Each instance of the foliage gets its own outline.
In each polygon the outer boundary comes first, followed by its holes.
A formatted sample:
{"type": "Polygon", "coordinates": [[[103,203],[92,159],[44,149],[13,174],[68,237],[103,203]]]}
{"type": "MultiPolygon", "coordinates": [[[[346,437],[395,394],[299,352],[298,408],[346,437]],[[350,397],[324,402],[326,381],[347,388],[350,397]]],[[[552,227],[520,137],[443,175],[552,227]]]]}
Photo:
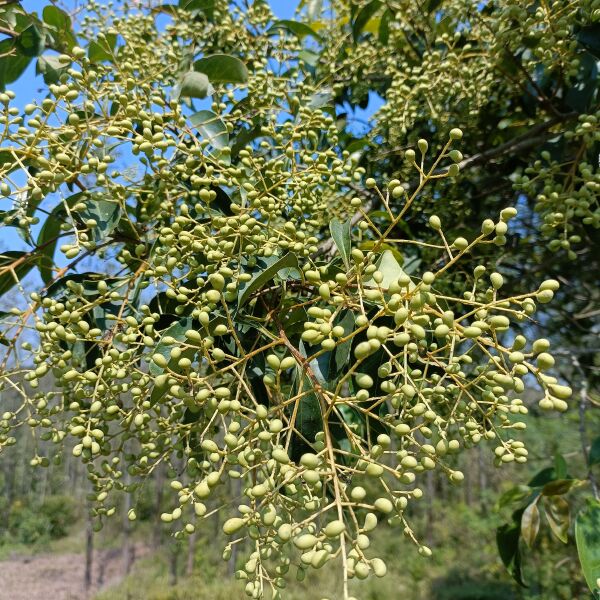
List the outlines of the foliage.
{"type": "MultiPolygon", "coordinates": [[[[531,280],[550,252],[564,251],[567,261],[594,251],[593,231],[600,226],[596,156],[599,137],[594,33],[600,13],[597,1],[533,6],[430,2],[424,7],[403,2],[308,3],[297,21],[277,21],[264,1],[245,6],[191,0],[147,10],[123,6],[115,12],[91,2],[72,43],[60,48],[45,99],[17,108],[13,91],[2,92],[1,192],[14,201],[3,222],[18,229],[32,249],[2,255],[0,292],[17,289],[26,297],[27,277],[41,277],[25,305],[2,314],[2,389],[18,390],[22,403],[0,419],[0,448],[15,445],[15,430],[28,426],[38,440],[70,448],[87,466],[97,527],[116,512],[115,491],[135,494],[160,465],[167,464],[172,506],[160,516],[179,539],[192,533],[228,480],[240,481],[242,500],[228,496],[224,559],[248,538],[255,543],[238,575],[250,597],[280,596],[291,568],[298,576],[340,558],[345,599],[349,580],[386,575],[386,563],[369,552],[369,534],[383,518],[400,526],[424,558],[433,553],[411,524],[411,505],[424,495],[420,483],[435,469],[456,486],[465,478],[454,457],[485,440],[494,443],[494,464],[526,463],[528,452],[518,433],[525,429],[523,393],[535,382],[542,393],[534,409],[566,411],[572,390],[554,370],[546,305],[560,288],[550,266],[544,279],[531,280]],[[346,107],[365,106],[373,93],[385,99],[365,137],[354,137],[346,107]],[[513,277],[524,253],[510,254],[510,239],[528,235],[540,231],[523,265],[535,265],[525,278],[513,277]],[[77,272],[82,259],[96,257],[96,271],[77,272]],[[534,314],[549,334],[534,336],[534,314]],[[43,379],[53,381],[51,392],[38,391],[43,379]],[[158,15],[167,14],[169,25],[158,27],[158,15]]],[[[518,575],[518,540],[525,522],[525,538],[533,544],[547,488],[533,485],[535,498],[502,534],[513,546],[502,555],[518,575]]],[[[24,45],[25,27],[9,35],[11,67],[42,50],[24,45]]],[[[48,467],[51,458],[38,445],[31,464],[48,467]]],[[[54,11],[44,28],[70,25],[54,11]]],[[[38,17],[23,18],[39,33],[38,17]]]]}
{"type": "Polygon", "coordinates": [[[66,536],[76,516],[76,509],[74,500],[68,496],[57,495],[48,497],[40,504],[26,503],[18,500],[9,507],[8,516],[8,531],[12,539],[18,542],[29,545],[59,539],[66,536]]]}

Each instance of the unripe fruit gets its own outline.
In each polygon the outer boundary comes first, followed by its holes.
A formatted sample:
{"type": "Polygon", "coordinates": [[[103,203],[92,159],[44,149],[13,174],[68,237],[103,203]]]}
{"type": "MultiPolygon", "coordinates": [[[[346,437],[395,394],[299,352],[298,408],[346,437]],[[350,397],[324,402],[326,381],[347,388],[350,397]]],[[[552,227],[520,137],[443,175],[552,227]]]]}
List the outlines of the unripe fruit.
{"type": "Polygon", "coordinates": [[[326,524],[328,525],[324,528],[324,532],[327,537],[332,538],[337,537],[343,533],[346,529],[345,524],[340,520],[336,520],[326,524]]]}
{"type": "Polygon", "coordinates": [[[374,507],[379,511],[385,514],[391,513],[394,509],[393,503],[387,498],[378,498],[374,503],[374,507]]]}
{"type": "Polygon", "coordinates": [[[542,370],[546,370],[551,368],[554,366],[555,362],[554,358],[549,354],[544,352],[539,354],[537,358],[537,363],[538,367],[542,370]]]}
{"type": "Polygon", "coordinates": [[[293,542],[296,547],[301,550],[307,550],[313,548],[316,544],[318,540],[314,535],[310,534],[304,534],[294,538],[293,542]]]}
{"type": "Polygon", "coordinates": [[[315,454],[309,453],[304,453],[300,459],[300,463],[304,466],[310,469],[316,469],[320,463],[320,459],[315,454]]]}
{"type": "Polygon", "coordinates": [[[378,520],[375,514],[371,512],[370,512],[366,514],[364,523],[363,528],[364,531],[368,532],[374,530],[377,525],[378,520]]]}
{"type": "Polygon", "coordinates": [[[449,136],[451,140],[458,140],[462,139],[463,135],[463,133],[461,129],[457,128],[454,128],[450,130],[449,136]]]}
{"type": "Polygon", "coordinates": [[[227,535],[233,535],[243,527],[244,527],[245,523],[244,519],[238,517],[234,517],[227,520],[223,525],[223,532],[227,535]]]}

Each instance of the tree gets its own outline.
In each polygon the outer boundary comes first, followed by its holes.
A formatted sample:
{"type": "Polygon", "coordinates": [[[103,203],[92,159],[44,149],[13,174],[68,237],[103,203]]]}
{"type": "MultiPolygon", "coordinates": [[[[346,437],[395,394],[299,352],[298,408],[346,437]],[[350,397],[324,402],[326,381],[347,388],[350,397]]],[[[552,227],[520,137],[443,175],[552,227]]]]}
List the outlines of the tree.
{"type": "Polygon", "coordinates": [[[300,574],[340,559],[347,599],[347,579],[386,575],[385,562],[370,555],[368,535],[382,518],[399,525],[425,558],[432,553],[410,526],[410,505],[424,495],[418,484],[435,468],[457,486],[464,479],[452,456],[485,440],[493,441],[496,465],[527,462],[520,417],[529,410],[519,396],[534,382],[541,388],[539,409],[564,411],[572,389],[551,372],[555,364],[548,339],[534,334],[534,314],[543,324],[562,275],[575,282],[569,260],[597,261],[598,177],[594,158],[599,137],[596,68],[599,7],[596,2],[477,6],[455,0],[418,5],[392,1],[304,3],[297,20],[276,20],[267,4],[182,0],[177,4],[135,8],[124,1],[115,12],[93,3],[58,54],[49,54],[43,42],[26,48],[28,36],[50,41],[55,21],[70,29],[70,18],[60,11],[40,20],[15,5],[4,8],[7,36],[5,66],[38,54],[48,96],[19,110],[9,89],[2,94],[2,193],[15,201],[3,222],[21,230],[32,250],[5,253],[0,271],[0,290],[35,288],[24,306],[2,316],[5,351],[0,385],[19,392],[20,404],[1,415],[0,448],[15,443],[14,430],[28,426],[40,442],[32,464],[47,467],[52,446],[66,446],[86,464],[95,492],[93,511],[99,524],[115,513],[115,491],[131,494],[164,463],[168,466],[173,509],[160,515],[179,538],[194,533],[198,520],[211,514],[206,503],[230,478],[241,480],[242,496],[227,506],[225,559],[246,537],[256,542],[239,574],[250,597],[280,596],[292,564],[300,574]],[[356,136],[352,116],[378,95],[384,99],[364,137],[356,136]],[[78,271],[86,257],[95,257],[95,271],[78,271]],[[53,381],[52,392],[37,392],[40,379],[53,381]]]}

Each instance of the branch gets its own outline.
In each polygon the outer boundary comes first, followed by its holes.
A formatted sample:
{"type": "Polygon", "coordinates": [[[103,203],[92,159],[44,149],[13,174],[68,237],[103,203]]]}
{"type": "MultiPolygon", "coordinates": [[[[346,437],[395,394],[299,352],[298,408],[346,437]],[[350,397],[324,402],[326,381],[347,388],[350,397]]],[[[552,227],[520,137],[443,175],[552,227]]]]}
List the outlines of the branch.
{"type": "MultiPolygon", "coordinates": [[[[579,113],[573,111],[568,113],[563,113],[533,127],[525,133],[496,147],[465,158],[457,164],[461,171],[507,154],[522,151],[539,145],[546,141],[549,135],[548,129],[557,124],[575,118],[579,113]]],[[[360,220],[364,213],[368,213],[378,205],[380,201],[379,196],[357,186],[351,185],[351,188],[366,199],[360,211],[354,214],[351,219],[351,226],[355,226],[360,220]]],[[[326,239],[319,247],[318,254],[330,255],[335,247],[333,239],[326,239]]],[[[410,190],[420,183],[415,179],[408,184],[410,190]]],[[[434,176],[445,172],[446,168],[440,168],[433,172],[434,176]]]]}

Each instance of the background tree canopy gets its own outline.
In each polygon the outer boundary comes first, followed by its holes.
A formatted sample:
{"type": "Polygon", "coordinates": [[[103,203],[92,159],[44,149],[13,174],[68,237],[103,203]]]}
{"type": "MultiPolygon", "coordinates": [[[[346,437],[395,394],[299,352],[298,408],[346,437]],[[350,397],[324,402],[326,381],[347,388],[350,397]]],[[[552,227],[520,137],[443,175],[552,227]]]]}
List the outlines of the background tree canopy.
{"type": "Polygon", "coordinates": [[[48,467],[74,457],[85,464],[95,528],[101,528],[120,508],[134,522],[146,485],[164,468],[170,489],[161,518],[181,540],[217,511],[223,516],[225,561],[242,549],[237,575],[250,598],[284,597],[287,577],[323,567],[341,570],[338,598],[352,598],[351,583],[397,568],[368,549],[378,522],[398,526],[425,559],[433,554],[424,531],[414,525],[417,501],[435,491],[431,479],[460,486],[465,478],[461,455],[483,445],[495,467],[528,461],[526,423],[541,411],[567,412],[574,387],[579,405],[581,457],[577,475],[559,454],[527,485],[510,489],[497,503],[515,510],[497,533],[499,555],[517,582],[524,583],[521,551],[536,542],[542,516],[557,539],[569,542],[571,497],[579,510],[574,532],[584,577],[595,594],[600,576],[599,511],[593,468],[600,460],[600,444],[588,439],[586,410],[597,403],[600,146],[598,63],[600,56],[600,1],[472,2],[466,0],[301,2],[294,20],[277,19],[265,1],[182,0],[169,4],[154,2],[89,3],[73,16],[52,3],[33,14],[14,1],[0,7],[0,171],[4,226],[16,231],[28,248],[0,254],[2,401],[0,448],[4,457],[27,431],[34,439],[31,466],[48,467]],[[9,88],[34,61],[44,87],[42,96],[24,103],[9,88]]]}

